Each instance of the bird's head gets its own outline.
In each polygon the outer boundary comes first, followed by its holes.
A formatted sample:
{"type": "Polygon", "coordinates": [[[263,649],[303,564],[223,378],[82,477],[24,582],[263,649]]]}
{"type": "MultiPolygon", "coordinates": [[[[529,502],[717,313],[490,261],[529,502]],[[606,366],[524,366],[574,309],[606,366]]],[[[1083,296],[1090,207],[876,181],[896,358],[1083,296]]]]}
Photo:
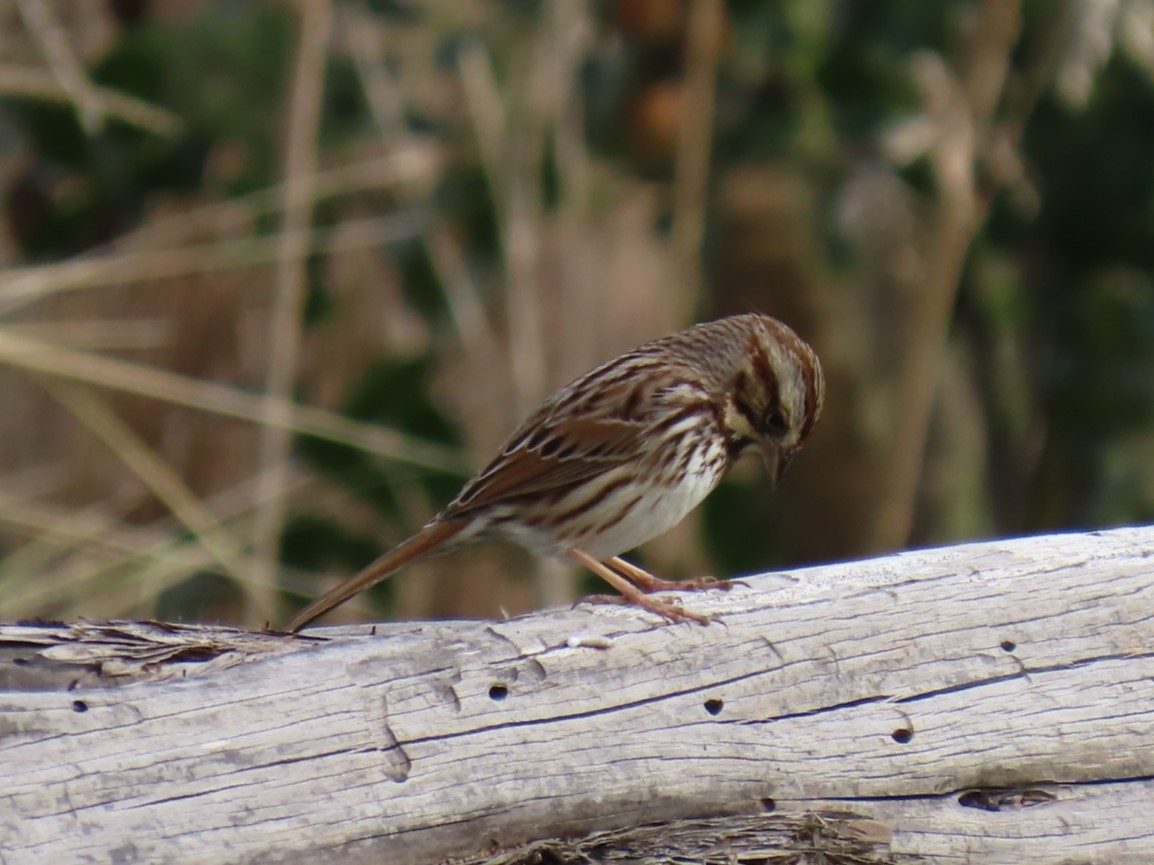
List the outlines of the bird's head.
{"type": "Polygon", "coordinates": [[[764,458],[772,483],[778,483],[790,460],[810,434],[821,412],[824,398],[824,375],[816,354],[792,329],[773,318],[758,313],[740,317],[746,320],[746,345],[733,371],[723,416],[730,439],[730,448],[735,457],[750,446],[756,446],[764,458]]]}

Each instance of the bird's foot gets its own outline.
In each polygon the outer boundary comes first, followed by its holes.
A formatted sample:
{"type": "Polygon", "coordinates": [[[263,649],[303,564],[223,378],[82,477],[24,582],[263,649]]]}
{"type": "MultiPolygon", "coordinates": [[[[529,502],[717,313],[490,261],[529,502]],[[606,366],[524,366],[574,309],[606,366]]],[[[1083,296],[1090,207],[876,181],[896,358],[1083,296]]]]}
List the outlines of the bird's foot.
{"type": "Polygon", "coordinates": [[[735,585],[748,585],[740,580],[724,580],[709,576],[677,581],[663,579],[619,557],[615,557],[608,560],[610,566],[627,578],[643,592],[650,593],[661,591],[699,591],[713,589],[728,591],[735,585]]]}
{"type": "Polygon", "coordinates": [[[710,576],[704,576],[685,580],[667,580],[653,576],[652,583],[638,584],[644,591],[649,592],[664,590],[675,591],[701,591],[715,589],[729,592],[735,585],[748,586],[744,581],[723,579],[710,576]]]}
{"type": "MultiPolygon", "coordinates": [[[[625,577],[622,571],[615,569],[616,563],[624,561],[619,559],[610,559],[608,563],[599,561],[583,551],[573,548],[569,553],[572,558],[603,578],[620,593],[621,597],[614,600],[618,603],[629,603],[654,613],[672,622],[693,621],[703,625],[709,624],[710,617],[686,610],[677,603],[653,597],[640,587],[625,577]]],[[[630,572],[635,571],[654,579],[651,574],[624,562],[630,572]]]]}
{"type": "Polygon", "coordinates": [[[627,597],[623,595],[592,595],[582,598],[579,603],[629,605],[637,606],[656,614],[673,623],[692,621],[704,625],[710,624],[711,617],[688,610],[672,599],[666,600],[639,592],[636,596],[627,597]]]}

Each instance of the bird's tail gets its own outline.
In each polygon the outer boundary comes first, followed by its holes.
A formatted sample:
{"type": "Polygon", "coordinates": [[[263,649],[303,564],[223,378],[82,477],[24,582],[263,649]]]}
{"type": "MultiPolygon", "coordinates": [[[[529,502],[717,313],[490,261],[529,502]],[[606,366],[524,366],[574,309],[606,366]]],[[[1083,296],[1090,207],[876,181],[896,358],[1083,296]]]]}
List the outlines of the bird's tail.
{"type": "Polygon", "coordinates": [[[439,521],[434,519],[415,534],[350,578],[304,608],[286,627],[287,633],[296,633],[312,621],[390,576],[404,566],[427,555],[463,530],[467,523],[463,521],[449,520],[439,521]]]}

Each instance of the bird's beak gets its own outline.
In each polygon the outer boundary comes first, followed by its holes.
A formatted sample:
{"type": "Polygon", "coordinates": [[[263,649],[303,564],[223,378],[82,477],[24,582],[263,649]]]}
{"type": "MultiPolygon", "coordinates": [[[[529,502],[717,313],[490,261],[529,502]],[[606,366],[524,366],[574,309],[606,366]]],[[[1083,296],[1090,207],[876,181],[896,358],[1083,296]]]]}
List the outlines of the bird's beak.
{"type": "Polygon", "coordinates": [[[774,442],[764,442],[761,451],[772,488],[776,488],[779,484],[792,457],[793,451],[782,448],[774,442]]]}

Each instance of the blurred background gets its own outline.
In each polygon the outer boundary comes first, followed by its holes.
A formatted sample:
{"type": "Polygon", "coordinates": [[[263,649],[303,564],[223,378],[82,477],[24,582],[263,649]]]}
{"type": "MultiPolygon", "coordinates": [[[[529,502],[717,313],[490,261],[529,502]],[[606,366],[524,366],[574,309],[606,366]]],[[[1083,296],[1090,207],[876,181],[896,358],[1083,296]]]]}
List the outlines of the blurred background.
{"type": "MultiPolygon", "coordinates": [[[[1144,522],[1154,519],[1154,0],[469,0],[0,0],[0,619],[128,616],[259,624],[278,620],[422,525],[548,392],[618,351],[700,320],[753,309],[780,316],[815,345],[827,369],[826,414],[781,487],[772,495],[756,459],[740,464],[700,511],[637,556],[663,576],[730,575],[970,539],[1144,522]]],[[[414,566],[336,616],[497,616],[570,600],[598,586],[577,572],[498,545],[414,566]]]]}

